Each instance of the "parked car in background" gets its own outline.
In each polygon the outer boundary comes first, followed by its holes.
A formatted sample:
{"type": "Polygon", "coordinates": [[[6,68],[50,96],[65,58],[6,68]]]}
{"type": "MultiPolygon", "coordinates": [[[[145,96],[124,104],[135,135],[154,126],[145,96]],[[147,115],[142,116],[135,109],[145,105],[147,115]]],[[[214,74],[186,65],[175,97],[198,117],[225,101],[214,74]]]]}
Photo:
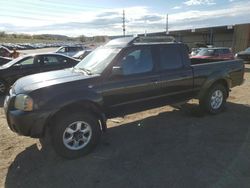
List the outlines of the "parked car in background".
{"type": "Polygon", "coordinates": [[[78,53],[73,56],[73,58],[81,60],[85,58],[86,56],[92,52],[92,50],[82,50],[84,51],[79,51],[78,53]]]}
{"type": "Polygon", "coordinates": [[[244,60],[245,63],[250,63],[250,47],[249,47],[243,51],[239,52],[235,55],[236,58],[244,60]]]}
{"type": "Polygon", "coordinates": [[[202,109],[211,114],[217,114],[223,110],[231,88],[243,84],[244,65],[242,60],[235,60],[203,64],[191,65],[186,45],[174,42],[145,42],[139,38],[128,37],[112,40],[104,46],[96,49],[73,68],[27,76],[16,81],[5,100],[4,108],[10,129],[22,135],[37,138],[48,137],[57,153],[66,158],[77,158],[89,153],[97,144],[101,136],[101,132],[106,130],[106,123],[107,119],[169,104],[184,103],[190,99],[197,98],[202,109]]]}
{"type": "Polygon", "coordinates": [[[216,60],[217,61],[232,60],[234,59],[234,55],[229,48],[222,48],[224,47],[218,48],[219,47],[215,48],[216,47],[212,48],[203,48],[195,55],[190,57],[193,59],[198,59],[200,60],[205,59],[206,63],[208,61],[212,61],[216,60]]]}
{"type": "Polygon", "coordinates": [[[3,46],[0,46],[0,56],[5,57],[11,57],[11,53],[12,53],[9,49],[3,46]]]}
{"type": "Polygon", "coordinates": [[[75,59],[61,54],[51,53],[45,53],[47,54],[26,55],[15,59],[1,66],[0,67],[0,94],[4,94],[13,83],[18,79],[24,76],[37,73],[68,68],[75,66],[75,65],[80,61],[75,59]]]}
{"type": "Polygon", "coordinates": [[[56,50],[56,53],[58,53],[66,55],[72,57],[78,53],[80,51],[82,51],[86,48],[82,46],[63,46],[56,50]]]}
{"type": "Polygon", "coordinates": [[[7,63],[12,60],[14,60],[12,58],[8,57],[1,57],[0,55],[0,66],[1,66],[7,63]]]}
{"type": "Polygon", "coordinates": [[[191,55],[191,57],[197,55],[199,52],[200,51],[205,48],[192,48],[191,51],[190,57],[191,55]]]}

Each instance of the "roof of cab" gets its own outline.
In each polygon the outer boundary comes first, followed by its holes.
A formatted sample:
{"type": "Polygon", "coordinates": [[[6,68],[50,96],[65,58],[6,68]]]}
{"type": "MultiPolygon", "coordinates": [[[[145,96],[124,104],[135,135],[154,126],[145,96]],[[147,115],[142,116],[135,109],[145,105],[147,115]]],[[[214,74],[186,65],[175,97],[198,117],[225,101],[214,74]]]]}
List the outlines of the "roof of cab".
{"type": "Polygon", "coordinates": [[[105,46],[108,47],[117,47],[121,48],[126,47],[133,45],[148,45],[167,44],[177,44],[177,43],[173,37],[122,37],[124,38],[120,38],[114,39],[108,42],[105,46]]]}

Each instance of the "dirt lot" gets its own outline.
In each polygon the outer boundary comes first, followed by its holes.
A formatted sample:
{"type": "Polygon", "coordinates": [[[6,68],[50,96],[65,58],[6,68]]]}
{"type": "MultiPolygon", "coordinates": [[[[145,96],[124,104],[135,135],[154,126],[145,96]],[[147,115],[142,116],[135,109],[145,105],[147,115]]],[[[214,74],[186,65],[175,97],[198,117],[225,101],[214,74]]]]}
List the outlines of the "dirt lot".
{"type": "Polygon", "coordinates": [[[225,112],[219,115],[214,116],[197,113],[197,103],[193,101],[180,111],[168,106],[127,116],[116,123],[110,120],[108,132],[103,135],[100,143],[94,152],[83,158],[77,160],[67,161],[60,158],[53,151],[41,149],[38,140],[19,136],[11,132],[7,127],[6,121],[2,111],[3,97],[0,101],[0,182],[1,187],[63,187],[105,187],[110,188],[133,187],[137,188],[144,187],[152,188],[157,187],[190,187],[239,188],[250,187],[250,67],[248,64],[245,75],[246,81],[244,85],[233,89],[225,112]]]}

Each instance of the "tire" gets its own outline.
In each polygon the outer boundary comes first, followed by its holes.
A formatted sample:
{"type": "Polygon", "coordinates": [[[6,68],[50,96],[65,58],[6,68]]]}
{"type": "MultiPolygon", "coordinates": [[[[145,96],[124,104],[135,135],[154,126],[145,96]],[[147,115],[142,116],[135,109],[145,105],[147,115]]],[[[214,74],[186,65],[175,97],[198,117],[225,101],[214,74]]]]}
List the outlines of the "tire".
{"type": "Polygon", "coordinates": [[[0,79],[0,95],[2,95],[6,94],[7,90],[7,87],[6,82],[0,79]]]}
{"type": "Polygon", "coordinates": [[[56,121],[54,126],[52,125],[51,139],[54,150],[61,156],[68,159],[73,159],[81,157],[87,154],[94,149],[100,139],[101,133],[100,124],[99,126],[98,120],[95,116],[89,113],[83,112],[69,112],[58,117],[56,121]]]}
{"type": "Polygon", "coordinates": [[[200,100],[200,104],[201,108],[205,110],[207,112],[211,114],[217,114],[221,112],[225,109],[226,100],[228,95],[227,89],[223,85],[219,84],[215,84],[210,88],[205,96],[200,100]]]}

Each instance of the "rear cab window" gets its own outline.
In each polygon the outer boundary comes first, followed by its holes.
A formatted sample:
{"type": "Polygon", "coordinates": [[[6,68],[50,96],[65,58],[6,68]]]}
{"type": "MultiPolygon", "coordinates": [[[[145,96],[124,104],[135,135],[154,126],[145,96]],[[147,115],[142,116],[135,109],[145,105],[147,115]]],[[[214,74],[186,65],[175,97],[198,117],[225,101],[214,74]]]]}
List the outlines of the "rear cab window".
{"type": "Polygon", "coordinates": [[[175,45],[162,45],[158,47],[158,67],[159,71],[171,70],[175,69],[179,69],[183,67],[183,61],[181,53],[179,46],[175,45]]]}

